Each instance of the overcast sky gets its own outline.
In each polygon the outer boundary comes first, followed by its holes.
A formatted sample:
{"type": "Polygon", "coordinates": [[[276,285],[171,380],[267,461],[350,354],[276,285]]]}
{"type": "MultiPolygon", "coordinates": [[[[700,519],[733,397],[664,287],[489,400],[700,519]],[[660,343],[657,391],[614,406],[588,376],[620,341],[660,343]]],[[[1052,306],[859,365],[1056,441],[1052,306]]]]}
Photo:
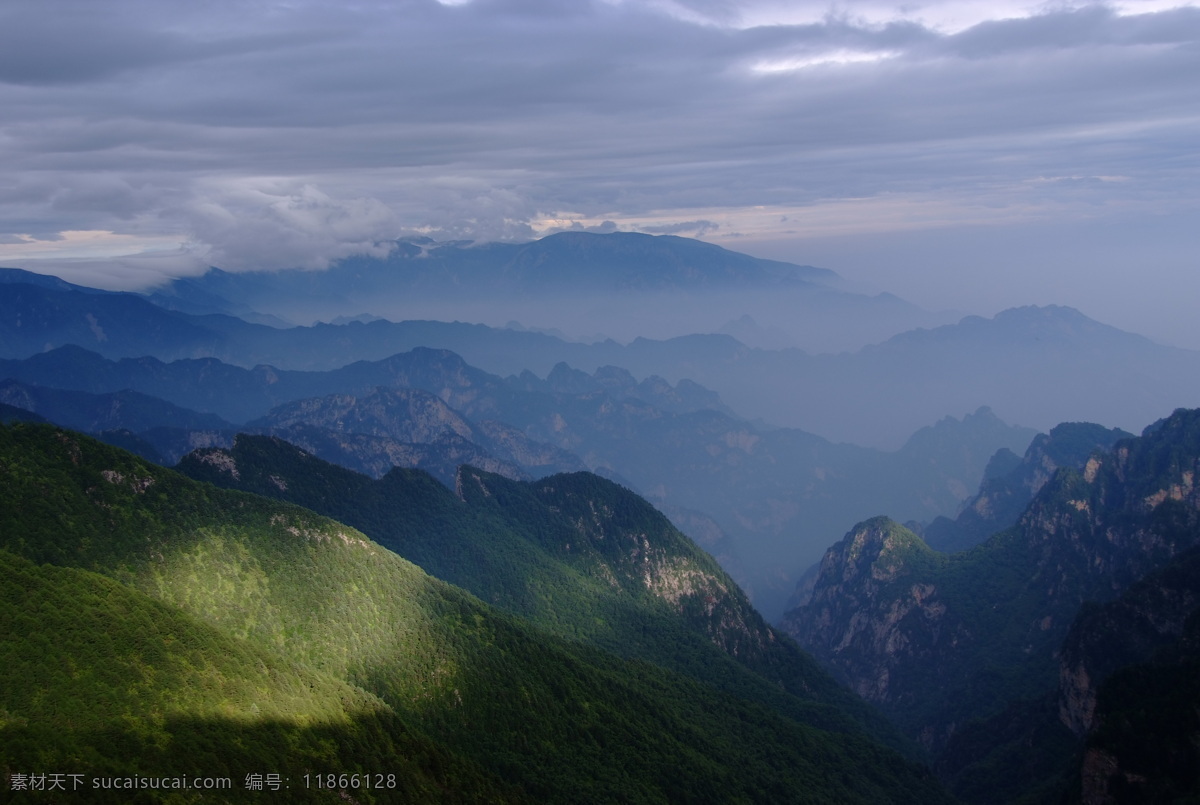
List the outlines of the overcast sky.
{"type": "Polygon", "coordinates": [[[500,0],[361,2],[6,0],[0,8],[0,265],[29,268],[104,287],[130,287],[215,264],[227,269],[321,267],[340,256],[382,250],[381,241],[417,231],[439,238],[526,239],[572,225],[694,235],[733,249],[831,268],[864,287],[891,291],[926,306],[987,314],[1015,304],[1058,302],[1167,342],[1200,349],[1200,247],[1200,9],[1167,0],[1113,4],[993,2],[778,2],[771,0],[500,0]]]}

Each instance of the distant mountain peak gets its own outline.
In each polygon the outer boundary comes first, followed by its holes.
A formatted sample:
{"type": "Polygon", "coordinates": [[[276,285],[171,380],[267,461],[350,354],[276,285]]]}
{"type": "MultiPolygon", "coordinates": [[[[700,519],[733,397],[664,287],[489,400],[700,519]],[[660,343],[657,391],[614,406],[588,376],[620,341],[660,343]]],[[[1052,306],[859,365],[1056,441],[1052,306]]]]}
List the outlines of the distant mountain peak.
{"type": "Polygon", "coordinates": [[[603,273],[610,280],[624,287],[706,286],[730,283],[811,283],[826,284],[838,280],[838,275],[830,270],[753,257],[702,241],[678,236],[619,232],[611,233],[562,232],[526,244],[520,248],[510,263],[510,270],[519,268],[529,278],[555,279],[570,276],[578,281],[603,273]],[[535,269],[553,267],[557,269],[552,275],[535,269]]]}

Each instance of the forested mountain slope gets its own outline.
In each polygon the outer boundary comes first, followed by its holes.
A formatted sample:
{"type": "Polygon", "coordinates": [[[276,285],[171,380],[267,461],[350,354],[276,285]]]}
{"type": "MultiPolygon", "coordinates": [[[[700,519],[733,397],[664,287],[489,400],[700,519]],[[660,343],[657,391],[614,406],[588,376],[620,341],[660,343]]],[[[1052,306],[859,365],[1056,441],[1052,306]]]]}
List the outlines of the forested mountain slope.
{"type": "Polygon", "coordinates": [[[189,455],[178,467],[191,477],[295,502],[348,523],[436,575],[566,638],[581,640],[624,656],[651,661],[765,704],[788,715],[836,730],[868,729],[902,749],[903,745],[886,724],[833,681],[791,641],[767,625],[732,579],[643,499],[614,483],[588,473],[557,475],[531,482],[517,482],[469,467],[460,468],[456,493],[446,489],[421,472],[396,470],[376,481],[319,460],[277,439],[240,435],[232,450],[204,449],[189,455]]]}
{"type": "MultiPolygon", "coordinates": [[[[943,797],[927,775],[862,736],[814,729],[645,663],[632,662],[541,632],[436,579],[345,525],[288,504],[199,483],[82,436],[43,425],[0,427],[0,558],[5,563],[4,620],[15,627],[0,632],[6,684],[0,687],[0,772],[7,775],[63,768],[89,775],[227,775],[236,785],[203,801],[259,801],[241,785],[248,771],[275,770],[289,778],[291,800],[374,801],[935,801],[943,797]],[[385,774],[372,790],[334,782],[335,789],[303,786],[305,773],[385,774]]],[[[152,802],[168,798],[142,791],[152,802]]]]}

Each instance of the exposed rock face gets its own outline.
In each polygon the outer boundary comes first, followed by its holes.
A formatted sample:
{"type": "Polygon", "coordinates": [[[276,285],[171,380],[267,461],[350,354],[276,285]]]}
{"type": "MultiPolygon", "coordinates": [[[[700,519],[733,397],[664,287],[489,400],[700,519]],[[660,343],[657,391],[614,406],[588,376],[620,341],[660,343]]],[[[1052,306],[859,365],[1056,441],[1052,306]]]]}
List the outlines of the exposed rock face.
{"type": "MultiPolygon", "coordinates": [[[[425,469],[452,487],[458,466],[468,464],[517,480],[557,471],[582,469],[579,459],[565,451],[531,439],[516,428],[492,420],[475,425],[433,393],[419,389],[380,387],[365,395],[340,394],[292,402],[272,410],[267,416],[250,423],[249,430],[277,435],[325,459],[378,478],[395,466],[425,469]]],[[[470,386],[468,379],[460,378],[460,389],[470,386]]],[[[448,391],[446,397],[462,396],[448,391]]]]}
{"type": "MultiPolygon", "coordinates": [[[[787,614],[783,628],[867,698],[878,703],[912,735],[937,752],[963,721],[999,712],[1013,697],[1033,697],[1054,687],[1060,672],[1064,683],[1063,717],[1075,730],[1086,730],[1101,668],[1087,655],[1085,634],[1104,635],[1105,628],[1080,627],[1079,652],[1066,651],[1061,673],[1055,655],[1082,602],[1110,600],[1200,541],[1200,494],[1194,480],[1200,468],[1200,411],[1179,411],[1138,438],[1120,441],[1112,452],[1095,456],[1080,470],[1059,469],[1041,488],[1014,528],[997,534],[974,551],[946,556],[932,551],[910,532],[882,518],[860,524],[826,554],[810,603],[787,614]]],[[[1121,617],[1146,621],[1139,634],[1176,634],[1193,598],[1159,591],[1160,606],[1135,616],[1132,609],[1121,617]]]]}
{"type": "MultiPolygon", "coordinates": [[[[541,503],[571,524],[550,546],[560,558],[636,598],[653,599],[705,634],[726,653],[744,660],[762,656],[777,639],[773,629],[764,621],[743,592],[712,558],[701,551],[646,501],[609,481],[587,473],[574,473],[548,477],[528,487],[541,503]]],[[[496,479],[472,467],[461,467],[455,487],[466,501],[509,495],[496,479]]]]}
{"type": "Polygon", "coordinates": [[[952,521],[944,517],[938,518],[926,527],[922,536],[931,547],[946,552],[964,550],[982,542],[992,534],[1014,525],[1026,507],[1060,467],[1083,469],[1094,452],[1110,450],[1117,441],[1133,435],[1116,428],[1110,429],[1091,423],[1064,423],[1033,439],[1022,458],[1018,459],[1007,451],[1000,451],[990,462],[978,494],[966,503],[958,517],[952,521]]]}
{"type": "Polygon", "coordinates": [[[1085,735],[1094,728],[1098,691],[1105,679],[1123,667],[1149,661],[1158,650],[1184,636],[1188,620],[1200,607],[1200,554],[1192,550],[1162,570],[1141,580],[1118,599],[1103,605],[1086,605],[1074,621],[1061,649],[1059,667],[1060,692],[1059,711],[1061,722],[1078,735],[1085,735]]]}
{"type": "Polygon", "coordinates": [[[903,681],[908,667],[932,660],[943,642],[955,645],[969,636],[960,620],[948,611],[934,578],[943,561],[912,532],[882,516],[860,524],[825,554],[810,603],[787,614],[781,626],[850,684],[855,691],[871,702],[893,705],[912,696],[903,681]]]}

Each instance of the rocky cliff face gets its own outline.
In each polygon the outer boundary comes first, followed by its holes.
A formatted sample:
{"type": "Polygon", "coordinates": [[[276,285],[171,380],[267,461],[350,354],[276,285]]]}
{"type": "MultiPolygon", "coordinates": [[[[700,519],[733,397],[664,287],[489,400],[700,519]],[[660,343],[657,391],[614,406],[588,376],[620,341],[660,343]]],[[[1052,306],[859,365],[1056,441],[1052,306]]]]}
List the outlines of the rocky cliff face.
{"type": "Polygon", "coordinates": [[[1142,579],[1118,599],[1103,605],[1088,605],[1081,610],[1062,645],[1059,662],[1059,711],[1061,722],[1081,737],[1096,727],[1097,693],[1105,680],[1124,667],[1150,661],[1157,651],[1183,638],[1189,620],[1200,608],[1200,553],[1191,550],[1161,570],[1142,579]]]}
{"type": "Polygon", "coordinates": [[[1200,549],[1193,549],[1173,559],[1166,567],[1143,578],[1113,602],[1086,606],[1076,619],[1061,649],[1057,717],[1084,742],[1076,787],[1079,801],[1087,805],[1116,805],[1127,803],[1191,801],[1200,793],[1200,709],[1200,549]]]}
{"type": "Polygon", "coordinates": [[[1022,458],[1000,454],[993,457],[977,495],[965,503],[963,509],[956,519],[938,518],[926,527],[922,536],[931,547],[946,552],[965,550],[982,542],[992,534],[1014,525],[1026,507],[1060,467],[1082,469],[1094,452],[1110,450],[1117,441],[1133,435],[1117,428],[1110,429],[1091,423],[1064,423],[1033,439],[1022,458]]]}
{"type": "Polygon", "coordinates": [[[948,612],[937,583],[933,581],[944,560],[928,548],[914,533],[882,516],[860,524],[825,554],[811,602],[785,616],[782,627],[847,681],[854,690],[870,702],[893,705],[912,696],[902,681],[908,667],[933,661],[945,640],[952,644],[969,637],[958,617],[948,612]]]}
{"type": "Polygon", "coordinates": [[[658,511],[628,490],[590,473],[559,474],[530,484],[516,485],[472,466],[460,467],[455,486],[458,496],[471,507],[495,506],[498,514],[520,526],[515,518],[533,507],[553,514],[536,536],[542,550],[589,578],[601,580],[611,593],[649,604],[703,634],[727,654],[743,661],[763,654],[777,638],[735,582],[707,554],[699,550],[658,511]]]}
{"type": "MultiPolygon", "coordinates": [[[[947,556],[932,551],[910,532],[882,518],[860,524],[826,554],[810,603],[787,614],[783,628],[864,696],[878,703],[910,733],[936,752],[965,720],[997,713],[1013,698],[1034,696],[1054,686],[1058,672],[1056,652],[1080,606],[1087,600],[1110,600],[1200,541],[1200,495],[1194,482],[1200,466],[1200,411],[1181,411],[1152,427],[1140,438],[1120,441],[1112,452],[1091,457],[1081,471],[1060,469],[1044,484],[1015,526],[971,551],[947,556]]],[[[1085,726],[1093,672],[1086,662],[1069,665],[1068,720],[1078,728],[1085,726]]]]}
{"type": "Polygon", "coordinates": [[[710,556],[699,550],[660,513],[632,493],[598,477],[580,473],[555,476],[536,483],[533,488],[540,502],[569,519],[575,533],[575,545],[567,550],[592,552],[592,572],[635,595],[652,598],[707,634],[725,653],[743,660],[762,656],[776,641],[776,634],[751,604],[744,593],[710,556]]]}

